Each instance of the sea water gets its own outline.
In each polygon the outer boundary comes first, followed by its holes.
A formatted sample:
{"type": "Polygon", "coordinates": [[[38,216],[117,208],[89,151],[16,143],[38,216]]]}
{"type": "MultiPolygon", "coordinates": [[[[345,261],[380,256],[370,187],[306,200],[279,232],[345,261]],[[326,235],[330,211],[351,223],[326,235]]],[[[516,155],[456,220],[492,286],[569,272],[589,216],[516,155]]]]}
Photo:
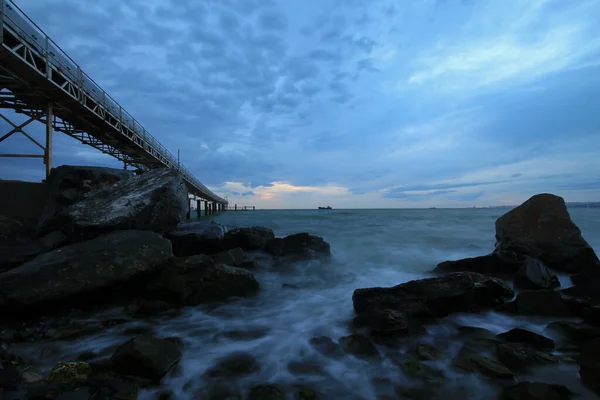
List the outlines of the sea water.
{"type": "MultiPolygon", "coordinates": [[[[394,387],[412,387],[418,382],[389,361],[407,348],[383,349],[385,356],[381,361],[366,361],[349,356],[339,359],[326,358],[314,350],[308,342],[314,336],[327,336],[335,340],[351,333],[350,323],[353,317],[352,294],[356,288],[390,286],[425,277],[439,262],[487,254],[494,249],[495,220],[508,210],[502,209],[397,209],[393,210],[308,210],[246,211],[228,212],[201,219],[231,226],[263,226],[272,229],[278,237],[299,232],[308,232],[322,237],[331,244],[332,260],[327,264],[316,263],[280,270],[253,270],[261,287],[260,294],[254,298],[236,299],[213,305],[188,308],[176,316],[163,316],[148,320],[136,320],[111,328],[104,332],[74,341],[54,342],[45,360],[49,364],[62,360],[71,360],[83,352],[94,351],[108,357],[116,346],[132,336],[132,328],[143,328],[160,337],[179,337],[184,343],[183,357],[175,370],[165,378],[161,391],[169,390],[176,399],[197,399],[210,381],[204,375],[220,359],[227,355],[241,352],[253,354],[261,367],[260,371],[236,382],[243,394],[255,384],[274,383],[288,390],[288,398],[293,398],[293,388],[299,385],[311,387],[327,399],[361,399],[394,398],[394,387]],[[319,374],[295,375],[286,366],[293,361],[313,362],[323,370],[319,374]],[[295,288],[281,288],[284,283],[295,288]]],[[[461,314],[442,319],[438,324],[427,326],[428,333],[419,341],[433,343],[447,354],[436,366],[446,373],[445,386],[449,393],[460,393],[461,398],[480,399],[495,398],[495,386],[479,376],[455,372],[449,363],[462,344],[455,341],[454,330],[457,324],[483,327],[497,334],[515,327],[523,327],[541,333],[552,319],[515,317],[489,312],[475,315],[461,314]]],[[[562,366],[536,370],[526,379],[565,384],[583,399],[596,397],[579,383],[577,365],[567,363],[562,366]]],[[[600,251],[600,208],[572,208],[569,212],[585,238],[596,251],[600,251]]],[[[157,390],[143,390],[141,398],[155,398],[157,390]]],[[[569,277],[560,277],[563,287],[570,285],[569,277]]]]}

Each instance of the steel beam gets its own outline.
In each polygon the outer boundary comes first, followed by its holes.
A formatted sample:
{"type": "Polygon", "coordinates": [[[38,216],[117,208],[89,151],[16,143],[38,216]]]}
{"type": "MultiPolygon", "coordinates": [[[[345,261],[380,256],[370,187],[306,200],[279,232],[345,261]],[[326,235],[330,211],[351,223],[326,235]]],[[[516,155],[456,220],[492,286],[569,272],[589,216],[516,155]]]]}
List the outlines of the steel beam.
{"type": "Polygon", "coordinates": [[[53,118],[53,109],[52,102],[48,101],[47,111],[46,118],[46,142],[44,162],[46,167],[46,179],[48,179],[50,175],[52,167],[52,138],[53,128],[52,124],[53,118]]]}

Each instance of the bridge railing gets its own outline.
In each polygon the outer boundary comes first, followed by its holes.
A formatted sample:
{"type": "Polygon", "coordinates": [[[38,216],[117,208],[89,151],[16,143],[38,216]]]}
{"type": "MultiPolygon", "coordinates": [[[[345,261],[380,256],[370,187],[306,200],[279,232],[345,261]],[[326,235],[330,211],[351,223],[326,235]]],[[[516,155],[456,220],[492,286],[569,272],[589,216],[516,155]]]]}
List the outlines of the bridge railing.
{"type": "Polygon", "coordinates": [[[213,200],[227,203],[227,201],[213,193],[204,185],[186,168],[180,165],[174,155],[157,140],[140,124],[114,99],[105,91],[64,51],[33,21],[11,0],[0,0],[1,6],[0,14],[2,30],[6,24],[14,33],[30,46],[30,56],[31,60],[25,59],[28,64],[65,92],[108,123],[158,161],[169,168],[178,169],[188,183],[200,192],[213,200]],[[53,79],[53,74],[60,76],[61,80],[53,79]]]}

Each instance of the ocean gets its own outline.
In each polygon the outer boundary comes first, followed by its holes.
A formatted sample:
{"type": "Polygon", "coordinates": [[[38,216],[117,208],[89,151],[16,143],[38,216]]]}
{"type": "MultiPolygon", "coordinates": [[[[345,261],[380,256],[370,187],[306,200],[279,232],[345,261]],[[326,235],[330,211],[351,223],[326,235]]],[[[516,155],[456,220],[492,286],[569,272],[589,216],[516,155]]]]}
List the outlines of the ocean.
{"type": "MultiPolygon", "coordinates": [[[[168,376],[159,391],[170,390],[175,399],[197,399],[209,381],[204,374],[222,357],[241,352],[253,354],[260,365],[260,371],[238,381],[239,389],[244,392],[254,385],[271,382],[288,389],[288,398],[292,398],[296,385],[308,386],[321,393],[323,399],[373,399],[394,398],[394,388],[422,384],[419,380],[404,373],[387,356],[381,361],[365,361],[349,356],[339,359],[324,358],[310,346],[309,341],[314,336],[327,336],[335,340],[351,333],[350,324],[353,317],[352,294],[355,289],[376,286],[392,286],[411,280],[425,277],[439,262],[487,254],[494,249],[495,220],[507,211],[502,209],[394,209],[390,210],[313,210],[233,211],[202,219],[232,226],[262,226],[273,229],[277,237],[304,231],[321,236],[331,244],[332,260],[327,264],[315,263],[283,270],[258,270],[254,272],[261,286],[261,293],[254,298],[237,299],[215,305],[190,308],[175,316],[163,316],[148,320],[136,320],[78,340],[49,343],[44,360],[49,366],[57,361],[74,359],[78,354],[91,350],[109,356],[116,346],[132,336],[130,332],[147,330],[158,336],[179,338],[186,344],[183,357],[175,371],[168,376]],[[288,363],[298,361],[312,364],[319,373],[298,375],[289,372],[288,363]],[[296,288],[282,288],[283,283],[296,288]]],[[[439,393],[460,393],[462,399],[494,399],[494,384],[478,376],[458,373],[449,364],[461,345],[453,337],[457,325],[479,326],[498,334],[514,327],[523,327],[541,333],[552,319],[515,317],[489,312],[480,314],[450,316],[427,328],[428,332],[420,341],[434,344],[447,355],[435,365],[446,374],[445,384],[439,387],[439,393]]],[[[536,371],[527,379],[564,384],[587,399],[597,398],[579,383],[577,364],[566,364],[536,371]]],[[[581,229],[584,237],[596,251],[600,251],[600,208],[574,208],[569,210],[574,221],[581,229]]],[[[41,345],[23,345],[22,350],[37,354],[41,345]]],[[[154,399],[158,391],[144,390],[139,398],[154,399]]],[[[393,350],[398,357],[416,341],[408,338],[407,347],[393,350]]],[[[569,277],[561,276],[563,287],[570,285],[569,277]]],[[[450,394],[444,398],[455,398],[450,394]]]]}

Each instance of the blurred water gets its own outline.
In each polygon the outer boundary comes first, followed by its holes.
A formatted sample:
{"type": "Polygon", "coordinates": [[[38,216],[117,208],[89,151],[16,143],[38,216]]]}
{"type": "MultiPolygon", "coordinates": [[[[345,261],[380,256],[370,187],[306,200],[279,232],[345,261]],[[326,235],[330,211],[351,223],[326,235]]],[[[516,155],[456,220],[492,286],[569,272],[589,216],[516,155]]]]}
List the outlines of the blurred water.
{"type": "MultiPolygon", "coordinates": [[[[339,360],[326,359],[315,351],[307,342],[311,337],[324,335],[336,339],[350,333],[349,324],[353,317],[352,294],[355,288],[375,286],[391,286],[424,276],[441,261],[486,254],[494,249],[494,222],[507,210],[491,209],[474,209],[460,210],[357,210],[259,211],[229,212],[209,218],[219,223],[235,226],[259,225],[273,229],[277,237],[304,231],[324,237],[331,244],[333,257],[331,263],[324,265],[317,263],[293,270],[279,271],[259,271],[255,274],[261,285],[261,294],[254,298],[229,301],[216,306],[189,308],[176,317],[163,317],[148,321],[139,321],[115,327],[104,333],[73,342],[55,343],[54,357],[45,357],[49,364],[60,359],[70,359],[83,352],[93,350],[109,355],[116,345],[132,335],[124,331],[136,324],[145,326],[159,336],[182,338],[185,344],[184,355],[176,371],[164,380],[177,399],[194,399],[207,382],[202,375],[220,358],[231,353],[242,351],[254,354],[261,365],[261,371],[239,382],[243,390],[255,384],[271,382],[290,387],[299,384],[308,385],[323,393],[325,399],[375,399],[386,386],[372,382],[387,382],[388,386],[409,386],[415,384],[414,379],[405,376],[385,358],[383,362],[367,362],[349,356],[339,360]],[[326,371],[318,376],[293,376],[286,368],[289,361],[314,361],[326,371]],[[281,289],[283,282],[298,285],[301,289],[281,289]],[[255,333],[247,338],[240,338],[240,332],[255,333]]],[[[433,342],[451,355],[459,349],[452,341],[452,325],[457,323],[484,327],[498,334],[519,325],[542,333],[549,319],[514,318],[495,313],[476,315],[460,315],[449,318],[439,325],[428,327],[429,334],[422,340],[433,342]]],[[[482,399],[493,398],[493,387],[477,376],[457,375],[448,365],[450,357],[439,364],[446,372],[449,384],[467,387],[461,398],[482,399]]],[[[598,251],[600,247],[600,209],[571,209],[571,215],[590,244],[598,251]]],[[[540,380],[556,381],[561,376],[572,390],[583,394],[584,398],[595,398],[580,386],[576,367],[564,366],[571,375],[554,372],[535,376],[540,380]]],[[[154,391],[145,391],[141,398],[154,398],[154,391]]],[[[405,349],[385,350],[390,351],[399,353],[405,349]]]]}

